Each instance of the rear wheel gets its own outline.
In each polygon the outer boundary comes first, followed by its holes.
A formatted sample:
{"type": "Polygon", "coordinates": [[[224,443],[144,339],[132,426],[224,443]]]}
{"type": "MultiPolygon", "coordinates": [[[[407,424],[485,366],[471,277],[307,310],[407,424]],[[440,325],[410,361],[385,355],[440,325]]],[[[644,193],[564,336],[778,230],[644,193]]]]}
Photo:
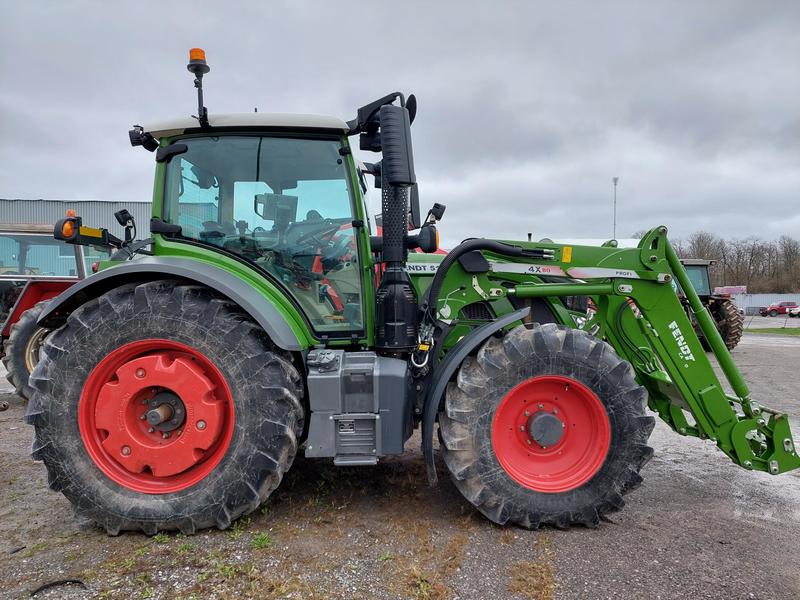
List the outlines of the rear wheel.
{"type": "Polygon", "coordinates": [[[501,339],[490,339],[473,358],[468,358],[461,367],[455,382],[449,385],[440,424],[444,458],[456,486],[469,501],[492,521],[501,524],[511,522],[530,529],[547,524],[565,528],[574,524],[596,526],[601,516],[624,506],[623,495],[640,484],[639,470],[653,454],[646,444],[655,420],[645,414],[646,391],[635,382],[631,366],[615,354],[610,346],[582,332],[547,323],[529,330],[520,326],[501,339]]]}
{"type": "Polygon", "coordinates": [[[772,309],[774,310],[770,310],[768,314],[771,317],[777,317],[779,313],[777,312],[779,311],[772,309]]]}
{"type": "Polygon", "coordinates": [[[736,305],[729,299],[722,299],[715,301],[715,305],[714,317],[721,335],[728,349],[733,350],[738,344],[742,338],[744,327],[744,317],[739,311],[736,305]]]}
{"type": "Polygon", "coordinates": [[[33,391],[29,384],[29,376],[38,362],[40,349],[45,338],[51,330],[37,326],[37,321],[48,302],[43,300],[21,314],[18,321],[12,325],[8,339],[4,345],[3,363],[7,371],[7,379],[14,387],[15,393],[27,400],[31,398],[33,391]]]}
{"type": "Polygon", "coordinates": [[[216,297],[206,288],[159,281],[120,287],[80,307],[45,342],[42,359],[30,379],[35,391],[26,418],[36,429],[32,456],[45,462],[50,488],[64,492],[78,513],[101,524],[111,535],[123,530],[141,530],[148,534],[177,528],[188,534],[211,525],[224,529],[236,518],[252,511],[277,487],[294,458],[303,424],[301,379],[289,356],[273,346],[265,333],[231,302],[216,297]]]}

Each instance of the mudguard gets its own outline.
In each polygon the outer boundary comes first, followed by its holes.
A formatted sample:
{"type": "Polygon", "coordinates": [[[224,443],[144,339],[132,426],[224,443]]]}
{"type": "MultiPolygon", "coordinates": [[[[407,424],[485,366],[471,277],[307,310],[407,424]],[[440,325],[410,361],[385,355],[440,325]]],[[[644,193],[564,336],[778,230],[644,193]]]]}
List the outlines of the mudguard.
{"type": "Polygon", "coordinates": [[[438,365],[433,374],[424,403],[422,427],[422,447],[428,480],[431,485],[435,484],[438,480],[433,453],[433,436],[434,426],[441,400],[447,385],[458,368],[466,357],[488,338],[505,327],[517,321],[524,319],[529,313],[530,309],[525,307],[489,322],[475,329],[465,336],[445,357],[438,365]]]}
{"type": "Polygon", "coordinates": [[[121,284],[163,278],[176,278],[196,282],[215,290],[237,304],[261,326],[279,348],[289,351],[298,351],[304,349],[287,320],[275,306],[256,290],[232,274],[220,268],[203,262],[172,257],[161,257],[155,256],[142,258],[103,270],[77,283],[52,300],[38,321],[40,325],[50,328],[60,327],[72,311],[82,304],[121,284]]]}

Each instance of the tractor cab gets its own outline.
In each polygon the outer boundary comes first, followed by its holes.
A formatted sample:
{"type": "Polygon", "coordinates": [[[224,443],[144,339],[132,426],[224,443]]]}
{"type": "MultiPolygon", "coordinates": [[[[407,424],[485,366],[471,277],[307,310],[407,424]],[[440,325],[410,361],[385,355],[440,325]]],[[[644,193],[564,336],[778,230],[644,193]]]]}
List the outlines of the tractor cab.
{"type": "Polygon", "coordinates": [[[231,131],[215,131],[213,135],[192,131],[193,123],[173,123],[146,130],[159,138],[170,140],[164,148],[175,151],[163,160],[164,195],[156,231],[163,232],[171,241],[208,248],[255,267],[287,292],[299,305],[316,332],[334,334],[362,331],[364,314],[363,261],[356,241],[366,217],[361,213],[358,185],[347,153],[346,124],[340,120],[310,117],[306,120],[294,117],[293,136],[279,131],[289,125],[280,116],[258,114],[223,117],[231,131]],[[248,126],[253,134],[236,134],[236,128],[248,126]]]}

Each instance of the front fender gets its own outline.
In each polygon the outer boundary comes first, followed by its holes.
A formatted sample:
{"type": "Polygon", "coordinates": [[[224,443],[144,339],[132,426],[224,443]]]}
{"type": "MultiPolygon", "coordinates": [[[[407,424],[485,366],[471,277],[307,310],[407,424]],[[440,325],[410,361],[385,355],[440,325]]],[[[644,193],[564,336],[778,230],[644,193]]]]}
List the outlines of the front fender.
{"type": "Polygon", "coordinates": [[[173,257],[154,256],[142,258],[103,270],[77,283],[51,301],[37,322],[44,327],[55,328],[63,324],[69,314],[79,306],[122,284],[168,278],[176,278],[197,283],[213,289],[237,304],[261,326],[279,348],[289,351],[300,351],[305,347],[293,330],[286,316],[271,302],[257,290],[226,270],[204,262],[173,257]]]}
{"type": "Polygon", "coordinates": [[[505,327],[528,316],[530,309],[525,307],[486,323],[470,332],[452,348],[438,365],[432,376],[424,402],[422,428],[422,447],[428,480],[431,485],[437,482],[437,476],[433,451],[433,438],[434,426],[442,397],[449,382],[465,358],[487,339],[505,327]]]}

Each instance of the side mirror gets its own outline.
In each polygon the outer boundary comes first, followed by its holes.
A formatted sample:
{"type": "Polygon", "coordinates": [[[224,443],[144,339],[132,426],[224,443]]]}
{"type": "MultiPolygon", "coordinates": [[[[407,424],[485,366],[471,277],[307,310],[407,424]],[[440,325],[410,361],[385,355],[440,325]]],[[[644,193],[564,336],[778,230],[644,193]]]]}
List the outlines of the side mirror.
{"type": "Polygon", "coordinates": [[[434,203],[433,207],[429,210],[429,215],[433,216],[435,221],[440,221],[442,218],[446,208],[446,206],[438,203],[434,203]]]}
{"type": "Polygon", "coordinates": [[[408,229],[413,230],[418,228],[422,225],[421,218],[418,184],[416,183],[409,189],[409,220],[408,229]]]}
{"type": "Polygon", "coordinates": [[[408,248],[411,249],[419,248],[422,252],[429,253],[435,252],[438,248],[439,240],[438,231],[435,226],[431,224],[428,224],[420,228],[418,235],[408,236],[407,241],[408,248]]]}
{"type": "Polygon", "coordinates": [[[195,165],[192,165],[190,170],[197,180],[197,184],[200,189],[209,189],[220,186],[215,176],[202,169],[195,165]]]}

